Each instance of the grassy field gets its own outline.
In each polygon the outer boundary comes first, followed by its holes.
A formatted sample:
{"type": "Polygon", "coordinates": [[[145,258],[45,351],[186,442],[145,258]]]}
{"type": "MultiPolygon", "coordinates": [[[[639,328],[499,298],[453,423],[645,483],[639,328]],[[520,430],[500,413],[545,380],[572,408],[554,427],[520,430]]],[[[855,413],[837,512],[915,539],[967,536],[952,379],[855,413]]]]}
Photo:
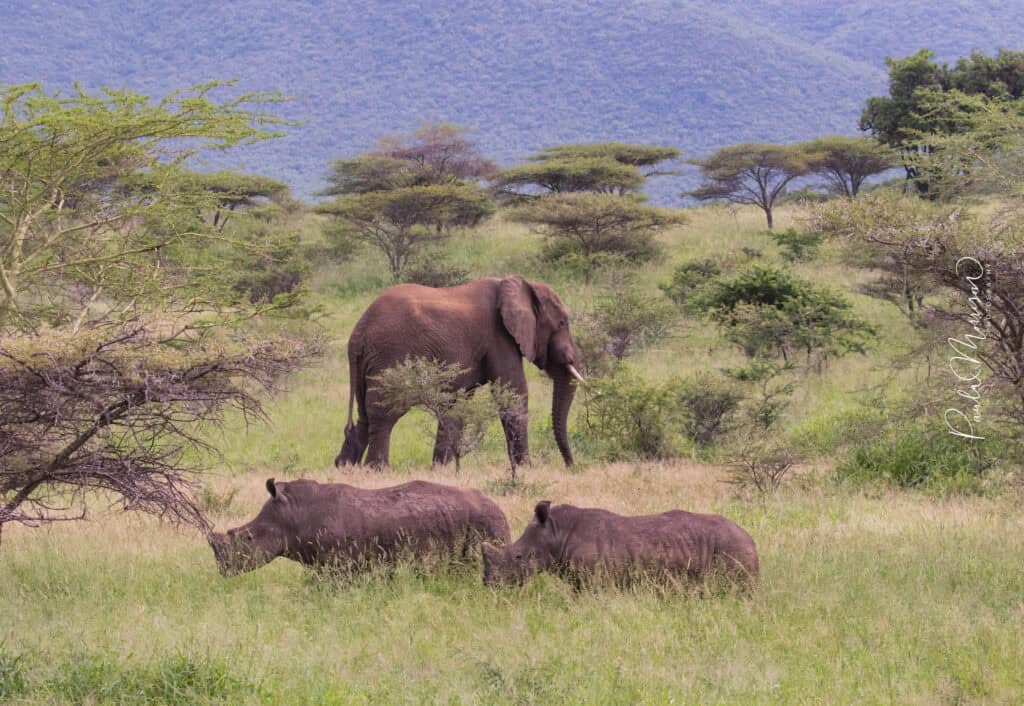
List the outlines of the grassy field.
{"type": "MultiPolygon", "coordinates": [[[[42,531],[16,528],[6,536],[0,568],[0,695],[9,703],[204,703],[656,703],[890,703],[894,704],[1019,703],[1024,687],[1024,519],[1011,499],[956,498],[943,500],[907,494],[857,494],[818,483],[798,483],[765,501],[736,498],[711,468],[682,464],[601,466],[574,475],[552,467],[532,468],[527,492],[496,497],[517,532],[525,525],[537,496],[638,514],[673,507],[722,512],[748,528],[758,545],[763,569],[762,587],[753,598],[662,596],[650,591],[574,594],[565,584],[546,576],[515,590],[484,589],[476,566],[438,576],[403,570],[393,577],[369,576],[341,586],[316,577],[284,559],[246,576],[223,580],[201,536],[124,515],[42,531]]],[[[220,527],[246,521],[264,501],[261,475],[220,478],[211,484],[221,500],[237,489],[230,506],[214,515],[220,527]]],[[[484,487],[503,474],[499,466],[462,473],[419,473],[443,482],[484,487]]],[[[409,474],[359,472],[345,479],[372,488],[405,480],[409,474]]],[[[338,472],[317,471],[306,475],[337,480],[338,472]]]]}
{"type": "MultiPolygon", "coordinates": [[[[504,444],[496,430],[457,477],[451,469],[429,470],[433,431],[422,416],[410,415],[398,425],[392,447],[393,469],[383,474],[329,468],[339,444],[348,392],[344,344],[351,326],[384,283],[371,254],[317,270],[310,285],[331,344],[320,364],[295,376],[286,392],[268,403],[272,424],[246,428],[236,419],[210,437],[224,451],[205,483],[202,499],[220,529],[249,520],[265,500],[264,479],[310,477],[377,488],[417,477],[481,488],[497,499],[518,535],[539,498],[636,514],[675,508],[723,513],[749,530],[761,552],[762,582],[754,597],[671,595],[645,589],[574,594],[566,584],[543,576],[518,589],[494,591],[481,586],[479,565],[432,576],[405,566],[392,576],[372,575],[341,583],[316,577],[284,559],[246,576],[222,579],[202,537],[143,517],[96,513],[91,521],[36,529],[5,527],[0,559],[0,703],[407,703],[900,704],[1021,703],[1024,698],[1024,526],[1019,492],[966,497],[842,487],[827,479],[831,458],[814,459],[778,493],[762,499],[725,484],[722,468],[685,461],[608,465],[586,457],[573,473],[559,466],[550,431],[550,383],[531,369],[531,441],[535,462],[511,494],[504,489],[504,444]]],[[[860,314],[880,327],[879,341],[868,356],[849,356],[802,381],[786,429],[827,428],[829,419],[856,404],[865,387],[880,384],[893,356],[903,353],[911,332],[894,307],[849,291],[864,275],[827,259],[795,268],[800,275],[845,291],[860,314]]],[[[567,279],[536,261],[534,235],[498,220],[450,245],[450,259],[479,276],[515,272],[553,283],[572,310],[585,307],[596,286],[567,279]]],[[[663,237],[669,257],[642,270],[640,280],[654,291],[679,260],[757,248],[773,261],[778,255],[754,210],[699,209],[688,223],[663,237]]],[[[740,363],[708,325],[685,320],[676,334],[632,361],[654,378],[740,363]]],[[[912,385],[911,369],[895,385],[912,385]]]]}

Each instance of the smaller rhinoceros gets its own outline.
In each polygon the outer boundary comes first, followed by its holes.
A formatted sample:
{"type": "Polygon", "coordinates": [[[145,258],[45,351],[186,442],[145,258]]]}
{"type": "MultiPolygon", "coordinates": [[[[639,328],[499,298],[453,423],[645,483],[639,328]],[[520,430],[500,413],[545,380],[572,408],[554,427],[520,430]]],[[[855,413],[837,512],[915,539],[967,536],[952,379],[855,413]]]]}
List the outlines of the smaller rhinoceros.
{"type": "Polygon", "coordinates": [[[342,483],[320,483],[309,479],[277,483],[272,477],[265,482],[270,497],[254,520],[225,534],[211,533],[208,539],[223,575],[231,575],[255,569],[280,556],[309,565],[341,564],[356,567],[377,563],[393,563],[404,554],[416,558],[436,554],[469,556],[479,542],[485,540],[507,543],[510,537],[507,520],[498,506],[477,490],[452,487],[423,481],[415,481],[383,489],[362,489],[342,483]]]}
{"type": "Polygon", "coordinates": [[[746,587],[754,586],[759,573],[758,556],[754,542],[748,533],[725,517],[674,510],[655,515],[639,516],[622,516],[606,510],[562,505],[551,506],[550,501],[540,501],[535,508],[534,517],[516,542],[504,547],[482,544],[485,586],[520,585],[530,576],[541,571],[549,571],[571,580],[578,586],[595,577],[603,577],[621,585],[637,579],[671,580],[678,578],[698,581],[719,567],[727,576],[746,587]]]}

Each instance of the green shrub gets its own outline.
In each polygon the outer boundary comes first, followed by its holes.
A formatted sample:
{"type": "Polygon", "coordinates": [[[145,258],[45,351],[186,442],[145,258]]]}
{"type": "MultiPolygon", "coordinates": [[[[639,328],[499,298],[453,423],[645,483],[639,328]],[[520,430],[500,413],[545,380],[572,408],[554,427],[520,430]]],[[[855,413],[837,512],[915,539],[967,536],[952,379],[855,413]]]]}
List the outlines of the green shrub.
{"type": "Polygon", "coordinates": [[[693,294],[710,281],[722,274],[722,267],[717,261],[709,259],[687,261],[677,266],[673,273],[671,283],[659,285],[663,292],[683,310],[690,310],[691,299],[693,294]]]}
{"type": "Polygon", "coordinates": [[[949,434],[942,424],[930,418],[897,425],[882,437],[855,448],[849,458],[837,466],[834,473],[837,479],[856,483],[883,482],[906,488],[959,489],[978,488],[976,481],[994,461],[982,442],[973,443],[949,434]]]}
{"type": "Polygon", "coordinates": [[[822,234],[810,232],[804,233],[797,231],[794,227],[783,231],[767,231],[767,235],[779,246],[783,259],[788,262],[807,261],[813,260],[816,256],[824,238],[822,234]]]}
{"type": "Polygon", "coordinates": [[[609,460],[638,459],[664,459],[678,456],[680,449],[689,443],[704,447],[712,445],[729,431],[731,419],[742,399],[740,389],[730,382],[706,373],[691,380],[671,378],[662,382],[651,381],[634,369],[620,364],[608,376],[591,378],[585,390],[584,413],[585,442],[600,457],[609,460]]]}

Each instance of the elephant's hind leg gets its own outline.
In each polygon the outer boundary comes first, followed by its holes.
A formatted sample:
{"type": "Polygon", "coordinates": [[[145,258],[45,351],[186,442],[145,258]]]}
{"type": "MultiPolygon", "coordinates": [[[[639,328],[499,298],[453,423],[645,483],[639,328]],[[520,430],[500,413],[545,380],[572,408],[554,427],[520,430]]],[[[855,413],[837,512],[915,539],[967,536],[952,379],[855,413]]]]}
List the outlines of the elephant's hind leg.
{"type": "Polygon", "coordinates": [[[400,417],[372,418],[369,424],[368,440],[365,463],[370,466],[379,469],[389,465],[390,437],[394,426],[400,417]]]}

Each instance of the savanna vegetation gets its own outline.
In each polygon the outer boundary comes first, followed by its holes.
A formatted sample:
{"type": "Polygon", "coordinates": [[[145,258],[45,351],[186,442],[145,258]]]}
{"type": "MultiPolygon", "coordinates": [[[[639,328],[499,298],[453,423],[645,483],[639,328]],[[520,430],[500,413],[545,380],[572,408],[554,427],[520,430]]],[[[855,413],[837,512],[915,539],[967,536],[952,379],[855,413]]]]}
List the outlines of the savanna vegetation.
{"type": "Polygon", "coordinates": [[[190,150],[271,138],[265,95],[224,103],[212,85],[158,103],[121,93],[55,98],[36,88],[8,89],[0,143],[0,274],[5,277],[0,312],[0,702],[26,703],[1017,703],[1024,692],[1024,520],[1020,513],[1024,410],[1021,111],[1013,91],[961,91],[963,81],[940,87],[947,128],[898,141],[828,137],[794,144],[739,144],[702,159],[708,204],[682,211],[649,206],[642,195],[650,173],[674,171],[674,147],[612,143],[560,145],[501,172],[460,127],[431,124],[329,165],[330,187],[315,207],[296,202],[280,182],[240,174],[197,174],[187,169],[190,150]],[[579,592],[547,575],[510,590],[487,590],[473,564],[431,572],[414,565],[342,579],[281,560],[249,575],[222,579],[201,530],[247,522],[265,501],[267,476],[386,486],[417,477],[479,488],[499,502],[517,536],[540,498],[638,515],[675,507],[726,515],[752,533],[763,571],[754,595],[667,593],[654,586],[579,592]],[[496,409],[507,390],[468,394],[450,388],[459,371],[413,359],[377,379],[397,405],[414,407],[392,434],[390,469],[334,468],[348,402],[346,336],[381,289],[401,280],[441,286],[510,272],[551,284],[570,308],[586,379],[569,421],[577,465],[565,469],[551,435],[551,380],[528,365],[532,465],[510,473],[496,409]],[[455,415],[467,430],[454,465],[430,468],[437,418],[455,415]],[[906,160],[911,178],[880,184],[869,177],[906,160]],[[784,198],[796,175],[810,181],[815,198],[784,198]]]}

